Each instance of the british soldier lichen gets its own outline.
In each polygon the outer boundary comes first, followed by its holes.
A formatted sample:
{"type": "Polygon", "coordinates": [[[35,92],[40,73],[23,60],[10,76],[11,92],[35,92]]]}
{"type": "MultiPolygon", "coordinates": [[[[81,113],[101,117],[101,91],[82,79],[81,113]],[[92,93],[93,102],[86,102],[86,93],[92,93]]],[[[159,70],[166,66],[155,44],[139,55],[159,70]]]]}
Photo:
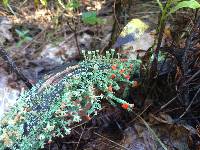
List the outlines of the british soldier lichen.
{"type": "Polygon", "coordinates": [[[119,104],[122,108],[130,110],[132,105],[122,99],[115,96],[115,94],[120,88],[119,83],[125,83],[129,86],[136,86],[136,82],[131,81],[131,75],[134,73],[138,74],[140,62],[137,60],[130,60],[122,61],[118,58],[114,58],[114,49],[110,52],[106,52],[106,56],[101,56],[97,54],[100,51],[88,52],[89,53],[83,52],[85,60],[75,65],[65,69],[65,70],[54,75],[43,81],[38,82],[32,89],[21,94],[16,104],[4,116],[1,121],[0,128],[0,149],[4,149],[8,147],[12,149],[25,149],[23,150],[37,149],[43,147],[45,143],[52,142],[52,138],[58,136],[62,137],[71,133],[71,127],[76,123],[81,122],[83,117],[87,118],[87,121],[101,109],[101,100],[106,99],[113,105],[117,106],[119,104]]]}

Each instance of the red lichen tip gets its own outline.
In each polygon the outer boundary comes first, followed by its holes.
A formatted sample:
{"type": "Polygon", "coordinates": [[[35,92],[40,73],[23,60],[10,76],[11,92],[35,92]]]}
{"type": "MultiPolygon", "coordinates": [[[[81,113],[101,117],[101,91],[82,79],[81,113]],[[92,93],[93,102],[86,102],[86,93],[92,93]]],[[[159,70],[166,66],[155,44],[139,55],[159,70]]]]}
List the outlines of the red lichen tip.
{"type": "Polygon", "coordinates": [[[111,79],[113,79],[117,76],[114,74],[113,74],[111,75],[111,79]]]}
{"type": "Polygon", "coordinates": [[[119,73],[122,74],[125,72],[124,68],[123,70],[122,68],[119,73]]]}
{"type": "Polygon", "coordinates": [[[130,75],[126,75],[124,76],[128,81],[130,79],[130,75]]]}
{"type": "Polygon", "coordinates": [[[108,88],[108,91],[111,92],[112,92],[112,86],[111,84],[108,88]]]}
{"type": "Polygon", "coordinates": [[[117,65],[113,65],[111,66],[112,70],[116,70],[117,69],[117,65]]]}
{"type": "Polygon", "coordinates": [[[122,108],[126,110],[129,108],[129,104],[125,103],[121,105],[122,108]]]}

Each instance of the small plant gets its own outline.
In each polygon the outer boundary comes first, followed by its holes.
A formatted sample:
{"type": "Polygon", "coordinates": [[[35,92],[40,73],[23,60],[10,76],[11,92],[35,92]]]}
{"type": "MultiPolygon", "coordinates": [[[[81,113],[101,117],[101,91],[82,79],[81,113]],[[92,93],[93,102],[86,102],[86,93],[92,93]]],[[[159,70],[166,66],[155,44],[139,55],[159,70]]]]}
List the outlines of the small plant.
{"type": "Polygon", "coordinates": [[[92,11],[90,12],[83,12],[82,17],[82,21],[86,24],[92,25],[99,24],[103,21],[99,18],[97,16],[96,12],[92,11]]]}
{"type": "Polygon", "coordinates": [[[69,1],[66,6],[68,8],[72,10],[74,9],[78,9],[80,6],[80,2],[77,0],[71,0],[73,1],[69,1]]]}
{"type": "Polygon", "coordinates": [[[19,47],[24,43],[32,40],[32,37],[28,36],[29,30],[23,30],[21,31],[17,29],[15,30],[18,35],[20,39],[18,43],[17,42],[17,47],[19,47]]]}
{"type": "Polygon", "coordinates": [[[195,0],[168,0],[165,5],[164,7],[163,4],[159,1],[161,0],[157,0],[157,4],[158,3],[161,10],[161,16],[160,23],[158,29],[158,33],[161,29],[161,26],[164,24],[167,19],[169,15],[177,11],[182,8],[187,8],[196,9],[200,8],[200,4],[195,0]]]}
{"type": "Polygon", "coordinates": [[[138,59],[133,61],[119,58],[114,58],[115,53],[112,49],[111,52],[106,52],[106,56],[100,56],[98,51],[89,52],[87,53],[83,51],[83,53],[85,60],[76,65],[72,66],[61,72],[49,78],[45,81],[41,81],[34,86],[31,90],[22,93],[15,106],[8,112],[5,115],[1,121],[0,126],[0,149],[10,148],[13,149],[22,149],[26,150],[42,148],[47,143],[51,142],[56,137],[61,137],[70,134],[72,126],[81,122],[83,117],[90,119],[94,115],[98,114],[98,111],[102,108],[101,103],[102,100],[106,100],[115,107],[119,106],[124,109],[130,111],[134,105],[127,102],[119,97],[116,97],[115,93],[120,89],[120,85],[121,83],[134,87],[139,83],[135,80],[131,80],[132,74],[139,74],[140,62],[138,59]]]}
{"type": "MultiPolygon", "coordinates": [[[[69,8],[70,9],[75,9],[79,7],[80,5],[78,0],[74,0],[68,1],[67,5],[64,4],[62,0],[57,0],[57,1],[62,8],[65,9],[69,8]]],[[[36,6],[40,5],[39,4],[40,2],[43,6],[47,6],[48,2],[47,0],[34,0],[35,7],[36,6]]]]}
{"type": "Polygon", "coordinates": [[[47,4],[47,0],[34,0],[34,4],[37,8],[40,3],[44,6],[48,5],[47,4]]]}
{"type": "Polygon", "coordinates": [[[2,1],[5,7],[6,6],[9,4],[9,0],[2,0],[2,1]]]}
{"type": "Polygon", "coordinates": [[[158,28],[157,30],[158,36],[155,40],[155,42],[153,46],[154,52],[153,59],[152,70],[156,70],[157,66],[158,59],[159,53],[159,51],[161,44],[162,39],[165,26],[166,20],[168,19],[169,15],[177,11],[182,8],[187,8],[196,9],[200,8],[200,4],[195,0],[167,0],[165,6],[159,1],[161,0],[156,0],[161,10],[161,16],[159,22],[158,28]]]}
{"type": "Polygon", "coordinates": [[[200,4],[195,0],[168,0],[165,5],[164,7],[163,4],[159,1],[161,0],[157,0],[157,4],[158,3],[161,10],[161,15],[160,24],[162,24],[162,22],[165,22],[169,15],[179,10],[179,9],[186,8],[196,9],[200,8],[200,4]]]}

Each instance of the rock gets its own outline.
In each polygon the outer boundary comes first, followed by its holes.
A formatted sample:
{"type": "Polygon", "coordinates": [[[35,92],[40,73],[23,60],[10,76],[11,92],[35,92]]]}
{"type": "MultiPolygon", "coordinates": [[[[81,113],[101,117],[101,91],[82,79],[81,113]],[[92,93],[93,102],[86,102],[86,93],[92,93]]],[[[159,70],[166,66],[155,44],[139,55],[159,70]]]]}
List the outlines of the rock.
{"type": "Polygon", "coordinates": [[[9,20],[5,17],[0,17],[0,44],[2,44],[7,40],[11,42],[14,40],[10,31],[8,31],[12,28],[12,24],[10,20],[9,20]]]}
{"type": "Polygon", "coordinates": [[[41,54],[41,57],[44,59],[45,58],[50,60],[56,63],[61,64],[63,63],[63,59],[62,61],[61,56],[57,55],[61,52],[61,48],[59,47],[54,46],[51,44],[47,44],[49,45],[46,45],[41,54]]]}
{"type": "Polygon", "coordinates": [[[4,74],[1,71],[0,78],[0,88],[1,86],[0,91],[0,119],[4,113],[5,112],[9,110],[9,107],[13,106],[15,104],[18,97],[20,93],[20,91],[12,88],[8,86],[8,75],[4,74]]]}

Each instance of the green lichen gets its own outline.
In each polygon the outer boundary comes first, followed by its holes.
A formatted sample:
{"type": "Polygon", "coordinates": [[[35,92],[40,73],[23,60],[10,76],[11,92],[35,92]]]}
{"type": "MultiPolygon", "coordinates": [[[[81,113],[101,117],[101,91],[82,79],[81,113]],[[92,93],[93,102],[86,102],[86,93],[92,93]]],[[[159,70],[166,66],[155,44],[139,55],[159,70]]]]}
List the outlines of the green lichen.
{"type": "Polygon", "coordinates": [[[114,49],[110,52],[106,52],[105,56],[98,55],[98,51],[88,52],[87,55],[84,51],[83,53],[85,60],[72,67],[68,68],[63,72],[55,75],[47,79],[48,80],[38,82],[31,90],[22,92],[16,104],[4,116],[0,124],[0,149],[4,149],[8,147],[14,150],[18,149],[23,150],[38,149],[43,147],[45,143],[49,140],[51,141],[54,137],[63,137],[71,133],[71,128],[76,124],[81,122],[84,116],[95,116],[102,107],[101,104],[102,100],[107,100],[112,105],[116,106],[120,104],[128,104],[129,106],[128,110],[131,110],[132,105],[120,98],[114,94],[120,89],[120,84],[122,83],[132,87],[134,81],[131,81],[126,77],[133,74],[139,74],[140,60],[127,60],[118,58],[114,58],[114,49]],[[114,74],[114,78],[111,76],[114,74]]]}

